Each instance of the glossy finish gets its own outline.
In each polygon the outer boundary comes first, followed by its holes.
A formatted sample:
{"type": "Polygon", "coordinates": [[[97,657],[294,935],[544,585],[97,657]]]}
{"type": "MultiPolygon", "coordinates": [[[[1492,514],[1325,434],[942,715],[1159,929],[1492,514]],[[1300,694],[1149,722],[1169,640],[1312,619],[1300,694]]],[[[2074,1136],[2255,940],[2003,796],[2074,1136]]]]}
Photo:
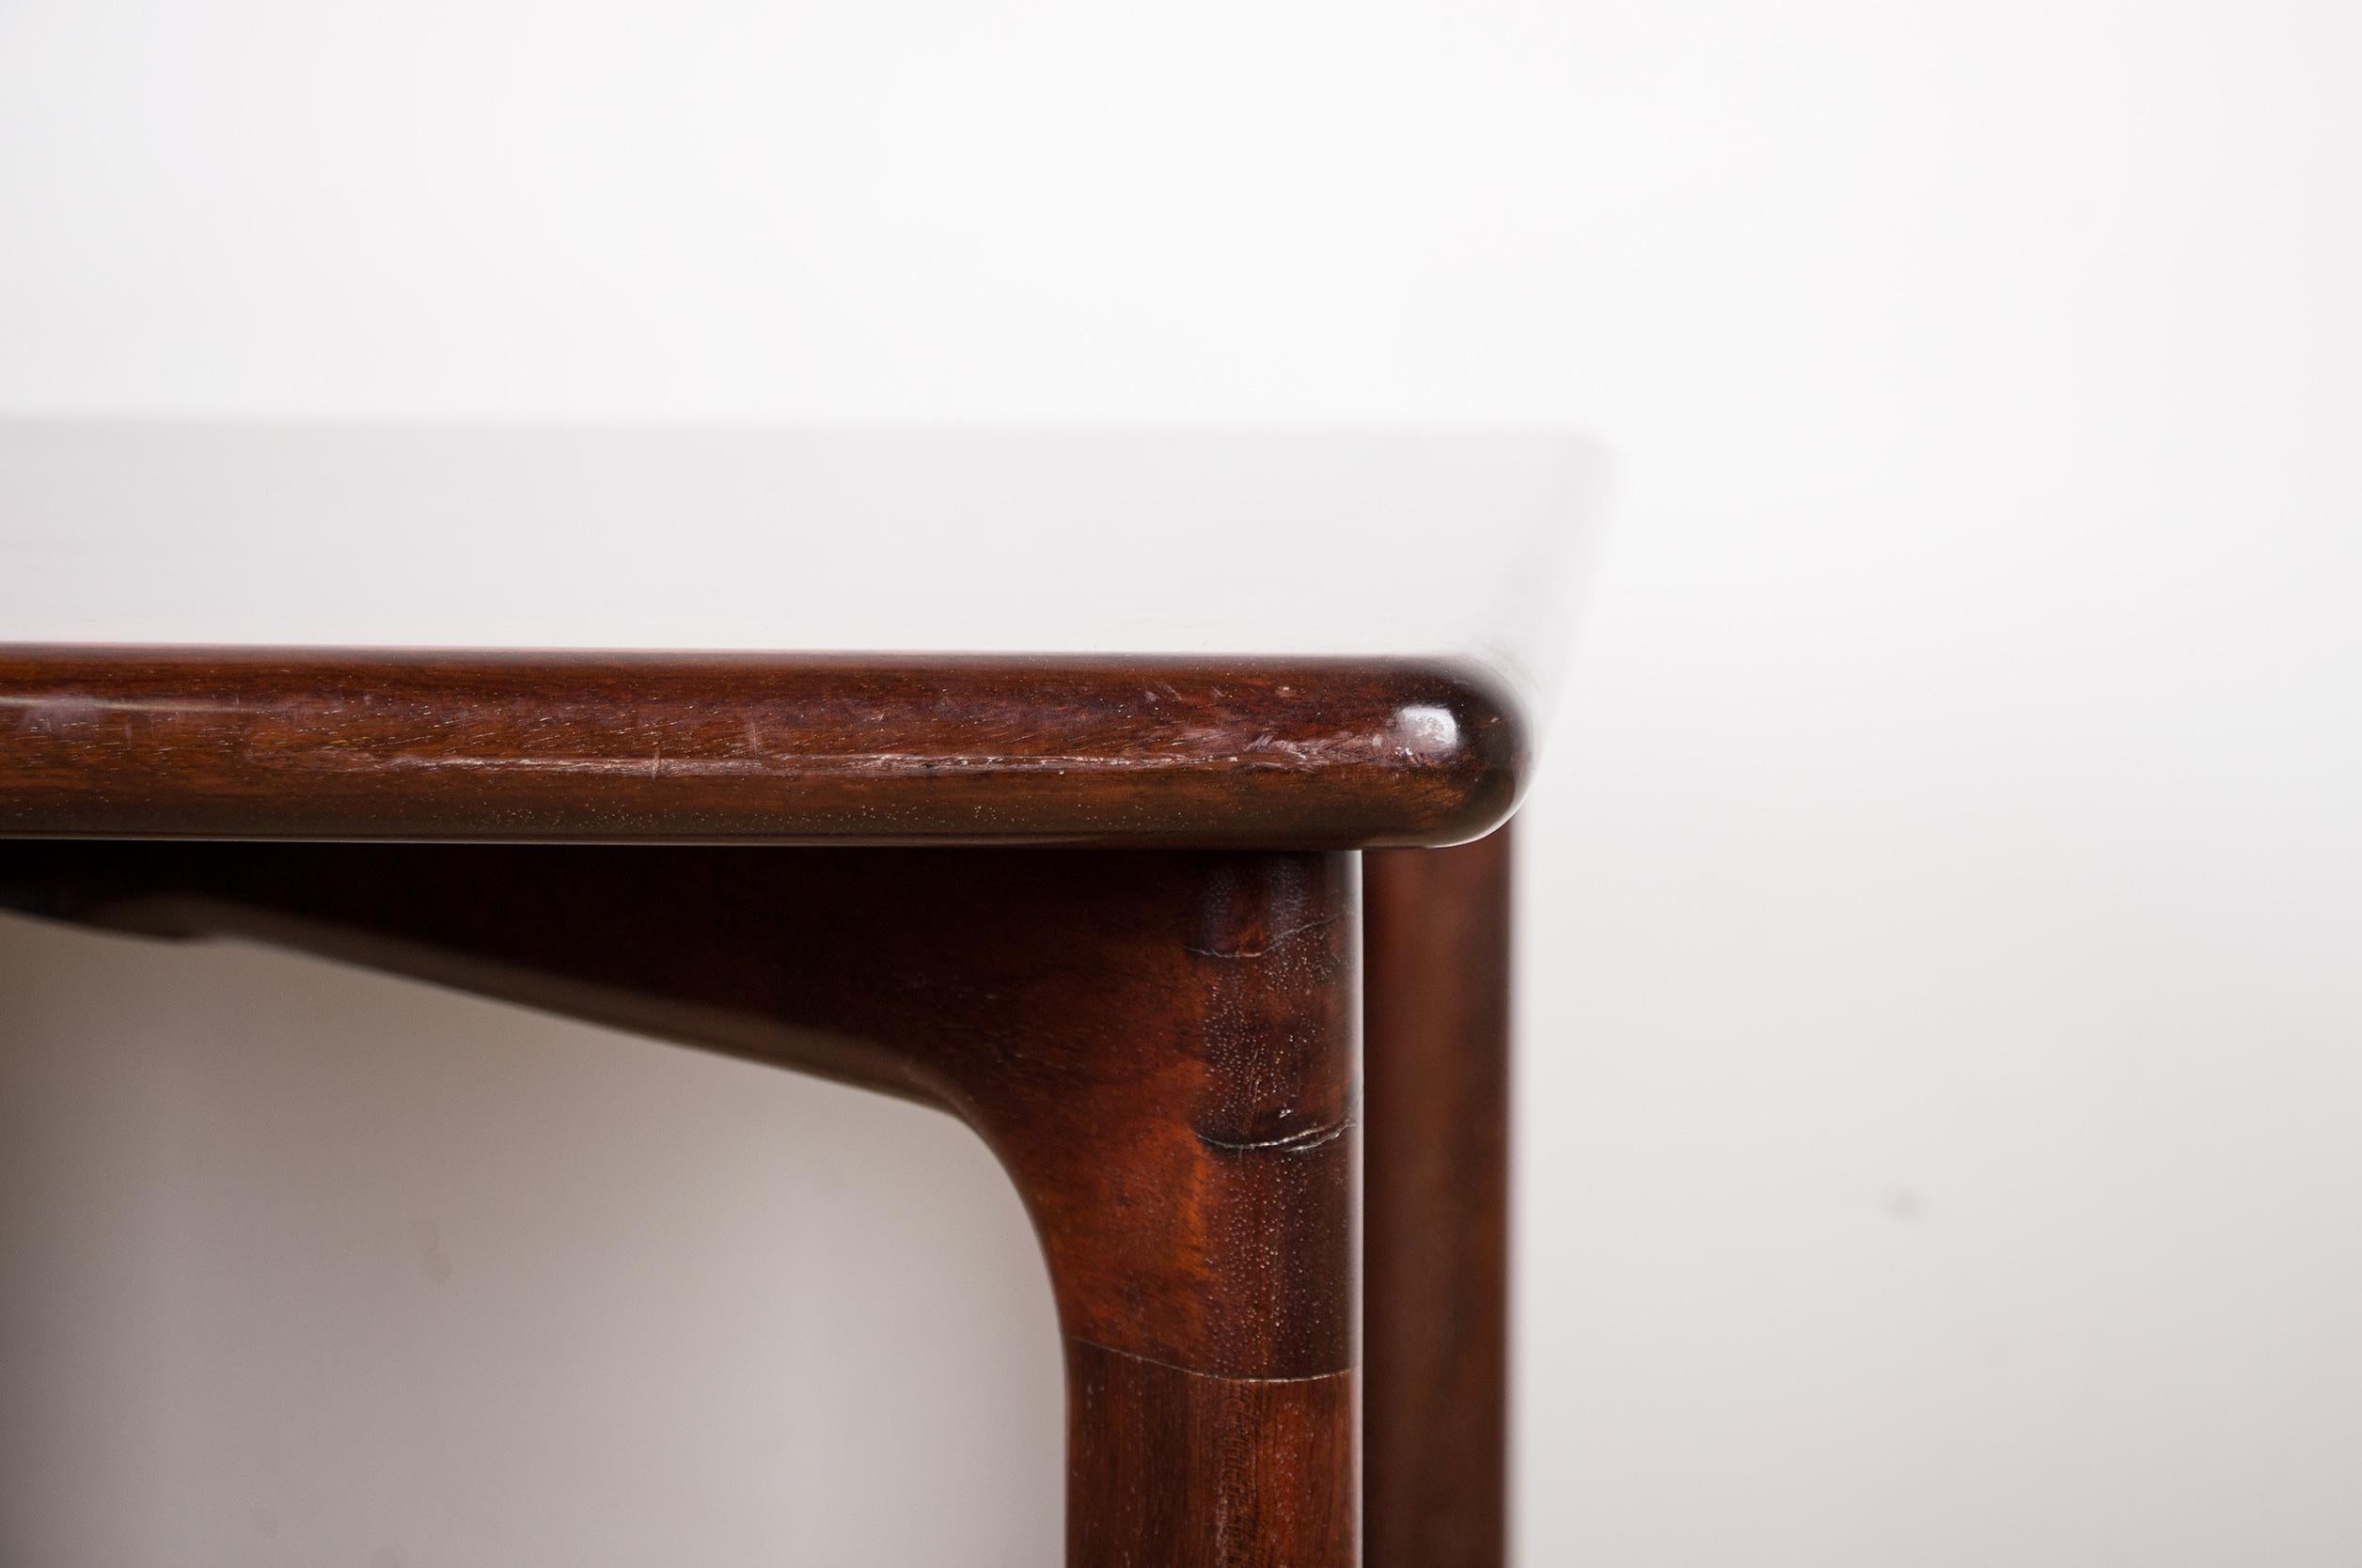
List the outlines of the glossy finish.
{"type": "Polygon", "coordinates": [[[34,912],[157,933],[237,933],[844,1079],[941,1105],[973,1125],[1010,1170],[1042,1236],[1069,1350],[1070,1562],[1339,1568],[1359,1561],[1360,889],[1353,855],[48,842],[0,843],[0,896],[34,912]]]}
{"type": "Polygon", "coordinates": [[[1512,867],[1509,831],[1451,850],[1381,852],[1364,855],[1367,985],[1367,1523],[1369,1568],[1499,1568],[1506,1554],[1508,1221],[1512,867]]]}
{"type": "Polygon", "coordinates": [[[876,844],[1005,842],[1304,849],[1459,842],[1488,830],[1513,808],[1527,757],[1525,729],[1505,689],[1472,666],[1387,660],[509,653],[0,646],[0,835],[876,844]]]}

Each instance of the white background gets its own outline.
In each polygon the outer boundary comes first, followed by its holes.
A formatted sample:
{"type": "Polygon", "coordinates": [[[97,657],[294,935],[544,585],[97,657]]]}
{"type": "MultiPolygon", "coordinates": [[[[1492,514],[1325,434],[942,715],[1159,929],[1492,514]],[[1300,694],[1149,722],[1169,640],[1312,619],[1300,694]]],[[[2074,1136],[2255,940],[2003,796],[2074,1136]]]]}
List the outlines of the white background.
{"type": "MultiPolygon", "coordinates": [[[[2315,3],[1315,5],[0,5],[0,408],[15,411],[441,418],[1550,421],[1597,431],[1620,453],[1624,494],[1546,771],[1525,816],[1519,1532],[1530,1564],[2333,1564],[2362,1556],[2362,641],[2356,600],[2362,9],[2315,3]]],[[[950,1121],[854,1094],[272,954],[156,948],[11,923],[0,929],[0,1559],[24,1564],[1009,1563],[1055,1560],[1058,1401],[1049,1302],[1013,1197],[950,1121]]],[[[1370,538],[1371,551],[1450,551],[1453,540],[1370,538]]]]}

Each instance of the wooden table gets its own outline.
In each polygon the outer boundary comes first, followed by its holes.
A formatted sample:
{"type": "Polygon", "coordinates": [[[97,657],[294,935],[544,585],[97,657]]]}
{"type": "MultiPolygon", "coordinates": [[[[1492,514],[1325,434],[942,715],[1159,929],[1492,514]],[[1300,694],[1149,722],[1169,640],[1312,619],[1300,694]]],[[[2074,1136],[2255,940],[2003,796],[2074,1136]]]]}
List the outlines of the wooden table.
{"type": "Polygon", "coordinates": [[[16,909],[150,934],[255,937],[840,1079],[938,1105],[972,1126],[1009,1170],[1042,1237],[1066,1343],[1071,1563],[1496,1564],[1504,1558],[1509,839],[1595,466],[1581,447],[1548,435],[1313,431],[1276,435],[340,431],[27,424],[0,428],[0,895],[16,909]]]}

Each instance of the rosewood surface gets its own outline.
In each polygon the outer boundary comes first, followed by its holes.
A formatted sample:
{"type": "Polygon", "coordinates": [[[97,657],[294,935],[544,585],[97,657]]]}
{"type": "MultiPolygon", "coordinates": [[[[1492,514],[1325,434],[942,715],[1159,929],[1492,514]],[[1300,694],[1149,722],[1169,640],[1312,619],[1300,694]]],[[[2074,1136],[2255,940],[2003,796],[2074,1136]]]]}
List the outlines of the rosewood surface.
{"type": "Polygon", "coordinates": [[[1481,836],[1511,811],[1526,763],[1527,739],[1514,700],[1486,670],[1455,660],[561,653],[0,645],[0,834],[39,836],[800,844],[1065,843],[1074,845],[1326,849],[1457,842],[1481,836]]]}
{"type": "Polygon", "coordinates": [[[1451,850],[1378,852],[1365,855],[1367,1152],[1367,1560],[1371,1568],[1496,1568],[1506,1559],[1512,832],[1506,829],[1451,850]]]}

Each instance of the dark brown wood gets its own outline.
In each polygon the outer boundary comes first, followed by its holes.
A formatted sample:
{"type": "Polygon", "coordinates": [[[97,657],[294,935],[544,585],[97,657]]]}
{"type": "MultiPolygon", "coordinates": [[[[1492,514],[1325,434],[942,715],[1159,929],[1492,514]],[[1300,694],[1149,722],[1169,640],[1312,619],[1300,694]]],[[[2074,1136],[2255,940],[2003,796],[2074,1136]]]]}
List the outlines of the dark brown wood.
{"type": "Polygon", "coordinates": [[[0,646],[0,834],[39,836],[784,844],[1025,843],[1294,849],[1451,843],[1481,836],[1512,809],[1526,760],[1525,731],[1506,689],[1476,666],[1445,661],[465,652],[0,646]]]}
{"type": "Polygon", "coordinates": [[[976,1127],[1012,1173],[1041,1233],[1068,1343],[1071,1563],[1332,1567],[1359,1561],[1359,856],[1301,854],[13,841],[0,844],[0,895],[36,912],[156,933],[237,933],[874,1086],[946,1107],[976,1127]]]}
{"type": "Polygon", "coordinates": [[[1173,1561],[1282,1566],[1353,1562],[1360,1493],[1351,1444],[1337,1439],[1357,1423],[1353,1373],[1268,1381],[1213,1378],[1069,1340],[1067,1368],[1070,1412],[1069,1493],[1102,1500],[1070,1518],[1069,1561],[1077,1566],[1173,1561]],[[1157,1544],[1196,1541],[1196,1557],[1160,1556],[1157,1544]]]}
{"type": "Polygon", "coordinates": [[[1364,856],[1368,1105],[1366,1372],[1367,1560],[1371,1568],[1497,1568],[1505,1560],[1510,1014],[1511,843],[1507,829],[1472,844],[1446,850],[1377,852],[1364,856]]]}

